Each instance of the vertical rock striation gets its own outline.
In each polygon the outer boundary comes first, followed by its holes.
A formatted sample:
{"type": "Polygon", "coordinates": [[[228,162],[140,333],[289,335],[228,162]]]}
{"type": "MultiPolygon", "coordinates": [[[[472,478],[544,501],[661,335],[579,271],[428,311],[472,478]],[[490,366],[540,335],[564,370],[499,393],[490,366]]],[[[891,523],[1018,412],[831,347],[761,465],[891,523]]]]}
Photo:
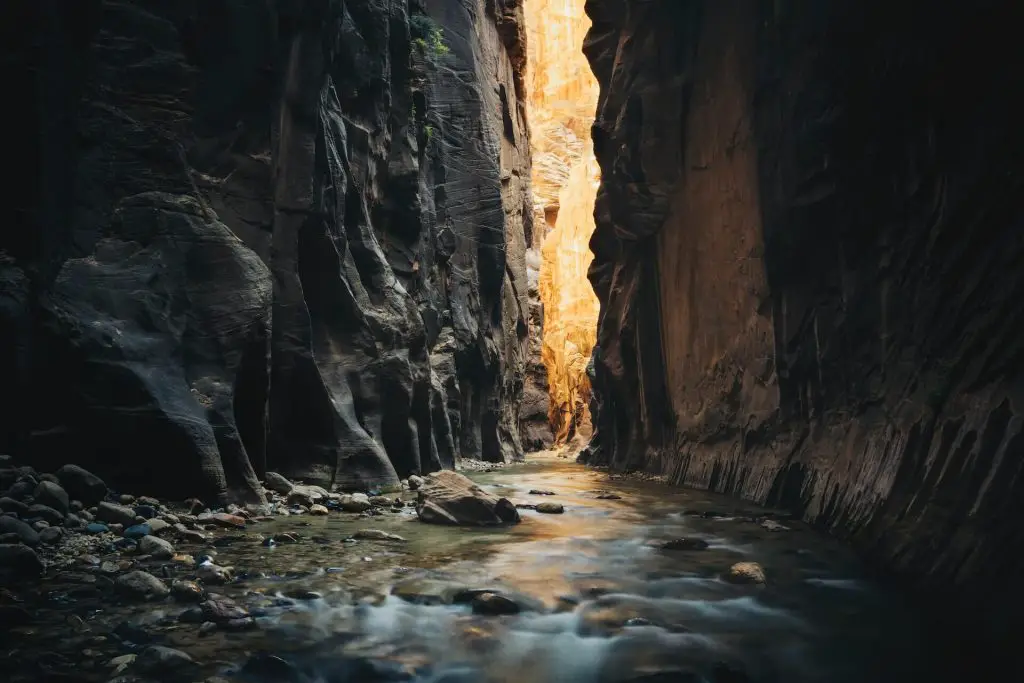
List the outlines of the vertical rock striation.
{"type": "Polygon", "coordinates": [[[520,106],[524,52],[521,6],[509,0],[342,0],[180,2],[89,0],[69,9],[41,2],[34,28],[46,53],[25,45],[21,59],[38,70],[38,180],[25,204],[43,222],[35,239],[5,235],[0,270],[5,286],[0,314],[4,359],[21,386],[36,387],[19,424],[4,424],[4,443],[44,469],[75,461],[97,471],[118,487],[157,494],[259,499],[258,478],[266,469],[340,489],[388,487],[411,473],[452,467],[460,456],[505,462],[521,457],[518,409],[522,392],[529,307],[525,254],[531,219],[528,129],[520,106]]]}
{"type": "Polygon", "coordinates": [[[1019,41],[1011,34],[1020,17],[1010,2],[984,2],[968,8],[921,3],[822,3],[813,7],[739,0],[673,3],[590,0],[586,8],[594,23],[585,48],[602,88],[593,138],[603,178],[597,202],[591,279],[602,304],[594,374],[596,434],[584,460],[667,475],[675,482],[797,508],[810,520],[852,542],[885,566],[976,609],[1005,636],[1024,597],[1019,588],[1024,456],[1024,346],[1017,331],[1024,316],[1024,239],[1019,160],[1022,151],[1019,41]]]}

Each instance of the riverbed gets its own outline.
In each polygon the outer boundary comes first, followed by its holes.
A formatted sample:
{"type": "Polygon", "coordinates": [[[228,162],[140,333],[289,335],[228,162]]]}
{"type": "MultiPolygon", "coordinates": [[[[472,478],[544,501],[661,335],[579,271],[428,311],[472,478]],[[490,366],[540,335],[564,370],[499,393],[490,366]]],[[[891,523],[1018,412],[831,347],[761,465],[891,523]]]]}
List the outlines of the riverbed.
{"type": "MultiPolygon", "coordinates": [[[[184,661],[168,660],[166,672],[147,672],[148,680],[313,681],[340,683],[406,680],[439,683],[697,683],[785,682],[878,683],[934,680],[934,645],[923,623],[896,593],[876,585],[850,551],[783,514],[721,497],[610,475],[549,454],[494,471],[466,473],[486,489],[527,507],[544,501],[562,503],[564,514],[544,514],[524,507],[520,525],[499,529],[459,528],[422,524],[411,507],[371,517],[342,513],[280,517],[217,533],[211,542],[177,549],[233,568],[233,582],[209,588],[252,616],[243,629],[209,628],[184,614],[195,607],[166,600],[155,603],[121,602],[110,595],[111,578],[96,568],[75,568],[47,578],[41,588],[16,597],[34,617],[30,623],[5,631],[2,652],[9,681],[142,680],[133,670],[133,655],[154,644],[188,654],[187,670],[173,670],[184,661]],[[738,585],[722,579],[737,562],[753,562],[763,568],[765,582],[738,585]],[[504,597],[511,608],[489,614],[473,607],[471,597],[485,591],[504,597]],[[401,538],[353,539],[367,529],[401,538]]],[[[151,561],[143,568],[164,579],[191,578],[193,568],[151,561]]]]}

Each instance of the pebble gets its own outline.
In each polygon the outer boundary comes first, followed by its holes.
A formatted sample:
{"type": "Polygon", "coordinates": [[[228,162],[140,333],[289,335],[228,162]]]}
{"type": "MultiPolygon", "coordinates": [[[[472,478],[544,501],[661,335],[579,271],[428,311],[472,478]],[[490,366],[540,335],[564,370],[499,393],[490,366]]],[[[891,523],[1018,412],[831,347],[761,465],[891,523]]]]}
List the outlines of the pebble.
{"type": "Polygon", "coordinates": [[[109,532],[109,527],[103,524],[94,522],[87,525],[85,529],[86,533],[91,534],[100,534],[109,532]]]}

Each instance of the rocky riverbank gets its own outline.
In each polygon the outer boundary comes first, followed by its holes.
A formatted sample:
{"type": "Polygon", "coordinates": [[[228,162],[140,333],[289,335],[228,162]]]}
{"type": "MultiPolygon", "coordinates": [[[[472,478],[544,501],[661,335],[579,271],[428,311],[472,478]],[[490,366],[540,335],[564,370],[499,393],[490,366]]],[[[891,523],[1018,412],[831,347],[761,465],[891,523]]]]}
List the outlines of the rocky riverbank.
{"type": "Polygon", "coordinates": [[[331,493],[269,473],[264,477],[266,504],[212,509],[195,500],[170,502],[108,490],[100,480],[76,469],[46,474],[8,462],[1,468],[5,505],[22,504],[4,514],[6,532],[4,589],[0,594],[0,678],[9,681],[301,683],[521,681],[585,683],[811,681],[814,670],[836,672],[833,682],[919,680],[885,677],[915,665],[910,644],[921,628],[864,578],[847,552],[780,513],[582,468],[553,454],[530,465],[480,468],[464,490],[461,475],[410,477],[400,492],[331,493]],[[513,505],[522,523],[492,526],[436,524],[417,514],[437,482],[470,495],[447,512],[478,511],[503,499],[513,505]],[[41,519],[41,505],[63,516],[59,524],[41,519]],[[866,665],[866,652],[876,653],[880,665],[866,665]]]}

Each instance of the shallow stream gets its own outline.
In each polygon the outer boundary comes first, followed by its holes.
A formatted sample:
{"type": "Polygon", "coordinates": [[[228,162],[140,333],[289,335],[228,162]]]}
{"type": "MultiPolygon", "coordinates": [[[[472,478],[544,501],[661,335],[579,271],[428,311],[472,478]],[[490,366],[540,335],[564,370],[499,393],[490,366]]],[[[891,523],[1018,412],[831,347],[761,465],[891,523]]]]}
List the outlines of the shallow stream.
{"type": "MultiPolygon", "coordinates": [[[[230,597],[256,617],[256,626],[243,631],[209,630],[179,618],[187,606],[170,602],[134,604],[111,601],[107,577],[90,570],[61,572],[31,603],[35,621],[6,634],[3,648],[11,680],[109,680],[117,676],[117,659],[151,642],[184,651],[200,664],[190,679],[219,676],[228,680],[361,682],[405,680],[441,683],[779,682],[879,683],[935,680],[927,667],[935,658],[922,624],[897,596],[870,582],[856,559],[840,545],[781,515],[723,498],[596,472],[562,459],[547,457],[492,472],[470,474],[479,484],[518,503],[560,502],[565,514],[543,514],[524,508],[522,523],[509,529],[485,530],[432,526],[419,522],[412,508],[369,518],[338,512],[325,517],[284,517],[251,525],[244,531],[220,531],[210,546],[178,546],[197,555],[214,550],[217,564],[234,566],[238,580],[212,590],[230,597]],[[506,595],[523,611],[502,615],[475,614],[464,598],[478,588],[506,595]],[[759,562],[767,578],[766,585],[735,585],[720,578],[736,562],[759,562]],[[665,550],[660,544],[678,538],[705,540],[705,550],[665,550]],[[401,535],[406,541],[350,539],[365,528],[401,535]],[[269,547],[263,541],[286,534],[296,540],[269,547]]],[[[189,571],[148,564],[154,575],[190,577],[189,571]]]]}

